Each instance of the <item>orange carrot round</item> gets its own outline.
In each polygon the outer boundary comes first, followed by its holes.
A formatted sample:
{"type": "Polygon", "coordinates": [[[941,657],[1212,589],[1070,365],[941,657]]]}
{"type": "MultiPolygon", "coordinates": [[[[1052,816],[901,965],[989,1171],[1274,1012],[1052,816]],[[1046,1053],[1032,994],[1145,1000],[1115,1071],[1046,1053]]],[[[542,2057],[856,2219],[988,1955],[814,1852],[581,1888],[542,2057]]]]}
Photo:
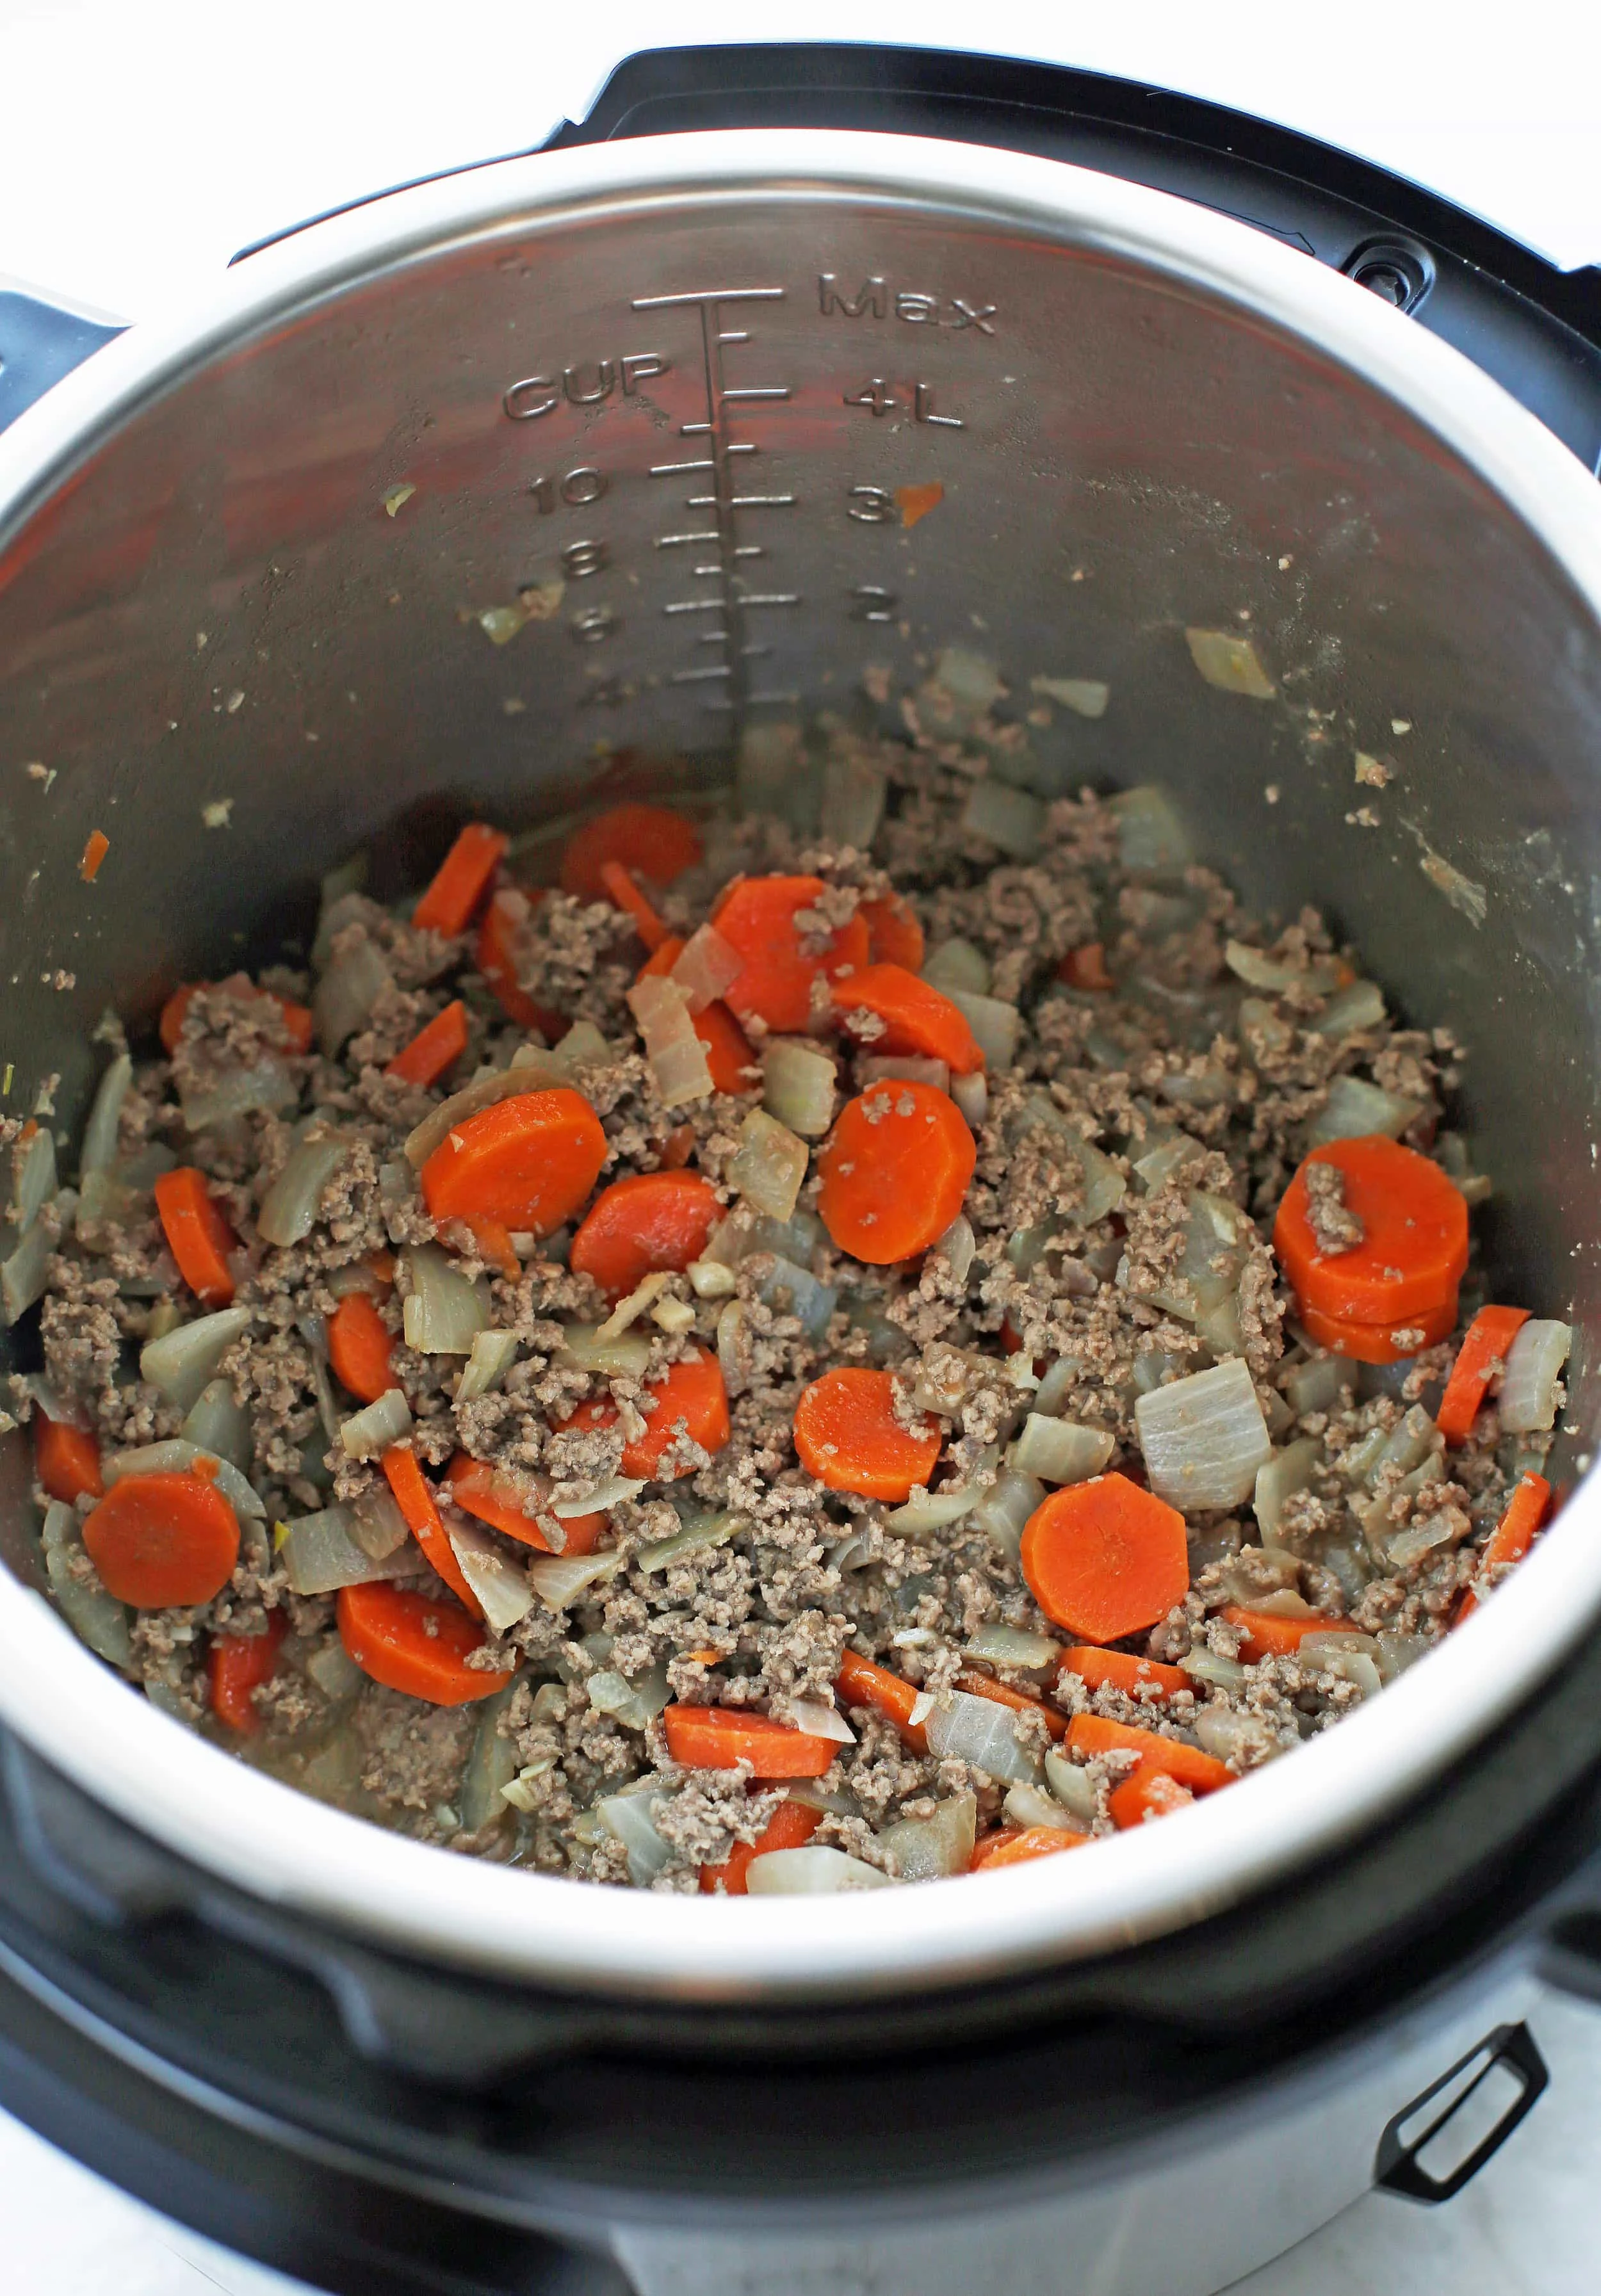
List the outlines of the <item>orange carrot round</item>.
{"type": "Polygon", "coordinates": [[[927,1250],[959,1214],[977,1161],[973,1136],[949,1096],[929,1086],[898,1080],[875,1086],[846,1104],[817,1160],[821,1183],[818,1209],[837,1248],[870,1265],[891,1265],[927,1250]]]}
{"type": "Polygon", "coordinates": [[[803,1846],[819,1824],[823,1812],[806,1804],[785,1800],[752,1844],[736,1843],[726,1861],[699,1867],[699,1884],[702,1893],[715,1894],[719,1887],[728,1896],[748,1894],[746,1874],[752,1858],[768,1852],[803,1846]]]}
{"type": "Polygon", "coordinates": [[[1178,1668],[1125,1652],[1080,1645],[1066,1651],[1058,1672],[1075,1675],[1091,1690],[1111,1686],[1129,1695],[1158,1702],[1195,1686],[1189,1677],[1178,1668]]]}
{"type": "Polygon", "coordinates": [[[1504,1371],[1507,1354],[1519,1328],[1528,1320],[1529,1310],[1488,1305],[1474,1319],[1458,1350],[1436,1415],[1436,1423],[1449,1446],[1460,1446],[1468,1439],[1491,1380],[1504,1371]]]}
{"type": "Polygon", "coordinates": [[[1071,1721],[1067,1735],[1069,1751],[1091,1757],[1124,1750],[1137,1753],[1145,1764],[1153,1766],[1199,1794],[1218,1790],[1235,1782],[1235,1774],[1222,1762],[1200,1749],[1154,1733],[1093,1715],[1079,1715],[1071,1721]]]}
{"type": "MultiPolygon", "coordinates": [[[[161,1043],[169,1056],[176,1054],[180,1040],[184,1018],[199,985],[192,982],[182,986],[166,1000],[157,1028],[161,1043]]],[[[302,1055],[310,1049],[314,1033],[314,1017],[309,1008],[286,997],[270,996],[280,1011],[291,1051],[302,1055]]],[[[246,974],[239,973],[218,986],[227,987],[242,996],[257,996],[269,994],[258,989],[246,974]]]]}
{"type": "MultiPolygon", "coordinates": [[[[714,1089],[719,1093],[740,1094],[753,1090],[760,1078],[751,1073],[756,1063],[748,1040],[726,1003],[715,999],[692,1016],[692,1025],[704,1049],[714,1089]]],[[[669,974],[686,944],[681,937],[669,936],[641,969],[638,977],[669,974]]]]}
{"type": "Polygon", "coordinates": [[[482,1608],[461,1570],[437,1507],[434,1495],[411,1447],[399,1444],[382,1453],[379,1463],[405,1520],[432,1570],[447,1584],[472,1619],[482,1620],[482,1608]]]}
{"type": "MultiPolygon", "coordinates": [[[[1482,1550],[1479,1559],[1479,1575],[1523,1561],[1549,1512],[1553,1488],[1545,1477],[1528,1472],[1519,1480],[1496,1529],[1482,1550]]],[[[1459,1602],[1451,1624],[1459,1625],[1478,1607],[1479,1598],[1470,1587],[1459,1602]]]]}
{"type": "Polygon", "coordinates": [[[1435,1308],[1409,1316],[1405,1321],[1391,1324],[1371,1324],[1326,1316],[1304,1302],[1300,1302],[1299,1319],[1310,1338],[1317,1344],[1351,1360],[1378,1365],[1406,1360],[1424,1347],[1435,1345],[1449,1337],[1457,1319],[1457,1297],[1454,1289],[1446,1302],[1435,1308]]]}
{"type": "Polygon", "coordinates": [[[1281,1201],[1274,1229],[1274,1249],[1304,1308],[1346,1322],[1383,1325],[1404,1324],[1453,1300],[1468,1257],[1468,1226],[1466,1201],[1443,1171],[1429,1159],[1381,1135],[1326,1142],[1302,1161],[1281,1201]],[[1363,1242],[1337,1254],[1323,1255],[1309,1218],[1308,1169],[1318,1164],[1331,1165],[1342,1174],[1345,1204],[1365,1230],[1363,1242]]]}
{"type": "Polygon", "coordinates": [[[599,872],[604,894],[613,905],[629,917],[640,939],[649,950],[657,951],[670,936],[667,923],[623,863],[614,860],[604,861],[599,872]]]}
{"type": "Polygon", "coordinates": [[[700,1257],[722,1210],[714,1188],[704,1178],[679,1170],[633,1176],[613,1183],[601,1193],[574,1234],[569,1261],[574,1273],[589,1275],[613,1300],[633,1290],[648,1273],[665,1270],[681,1271],[700,1257]]]}
{"type": "Polygon", "coordinates": [[[861,1009],[884,1023],[883,1033],[870,1040],[874,1053],[925,1057],[945,1062],[954,1075],[970,1074],[985,1067],[984,1055],[962,1011],[937,988],[899,964],[881,964],[867,966],[831,984],[834,1005],[850,1030],[851,1014],[861,1009]]]}
{"type": "MultiPolygon", "coordinates": [[[[650,1382],[645,1393],[656,1400],[644,1433],[624,1447],[620,1464],[622,1475],[650,1480],[659,1477],[662,1456],[684,1431],[708,1452],[716,1453],[728,1441],[730,1431],[727,1391],[716,1357],[702,1349],[672,1365],[661,1381],[650,1382]]],[[[577,1430],[595,1430],[614,1425],[619,1415],[615,1403],[597,1398],[583,1404],[560,1425],[577,1430]]],[[[669,1479],[694,1472],[693,1465],[678,1464],[669,1479]]]]}
{"type": "Polygon", "coordinates": [[[341,1588],[338,1599],[338,1624],[346,1652],[369,1677],[388,1687],[440,1706],[455,1706],[489,1697],[512,1679],[514,1670],[485,1670],[468,1667],[465,1660],[481,1646],[484,1637],[477,1625],[455,1603],[436,1600],[383,1580],[341,1588]]]}
{"type": "Polygon", "coordinates": [[[834,1741],[800,1731],[767,1716],[726,1708],[669,1705],[661,1717],[673,1760],[686,1767],[724,1769],[749,1760],[757,1779],[813,1778],[824,1775],[841,1751],[834,1741]]]}
{"type": "Polygon", "coordinates": [[[1117,1472],[1055,1490],[1030,1516],[1022,1535],[1021,1561],[1024,1578],[1047,1617],[1089,1643],[1107,1644],[1154,1625],[1186,1596],[1190,1580],[1185,1520],[1178,1511],[1117,1472]]]}
{"type": "Polygon", "coordinates": [[[895,1383],[890,1372],[860,1366],[840,1366],[825,1374],[804,1389],[795,1406],[793,1423],[795,1447],[802,1465],[827,1488],[883,1501],[904,1502],[915,1485],[925,1485],[938,1463],[943,1439],[938,1423],[923,1415],[909,1428],[895,1415],[895,1383]]]}
{"type": "Polygon", "coordinates": [[[926,1754],[927,1743],[924,1725],[909,1720],[920,1693],[913,1685],[875,1661],[847,1647],[833,1685],[836,1697],[844,1710],[868,1708],[881,1714],[894,1724],[906,1744],[914,1751],[926,1754]]]}
{"type": "Polygon", "coordinates": [[[241,1533],[234,1511],[211,1481],[200,1473],[186,1472],[125,1476],[105,1494],[84,1521],[84,1544],[105,1587],[114,1598],[138,1609],[200,1606],[211,1601],[229,1581],[237,1562],[241,1533]]]}
{"type": "Polygon", "coordinates": [[[50,1497],[72,1505],[80,1496],[100,1496],[104,1493],[98,1446],[93,1433],[66,1423],[51,1421],[41,1409],[36,1408],[34,1422],[35,1467],[39,1481],[50,1497]]]}
{"type": "Polygon", "coordinates": [[[1142,1765],[1110,1792],[1107,1803],[1108,1812],[1119,1830],[1126,1830],[1193,1804],[1195,1798],[1192,1789],[1154,1764],[1142,1765]]]}
{"type": "Polygon", "coordinates": [[[208,1308],[219,1308],[232,1301],[236,1287],[228,1256],[238,1249],[237,1239],[210,1197],[204,1176],[195,1168],[180,1168],[159,1176],[154,1182],[154,1198],[168,1244],[186,1284],[208,1308]]]}
{"type": "Polygon", "coordinates": [[[1068,953],[1057,966],[1057,978],[1067,985],[1083,991],[1104,992],[1112,990],[1116,984],[1105,965],[1104,944],[1098,940],[1084,944],[1068,953]]]}
{"type": "MultiPolygon", "coordinates": [[[[521,1505],[527,1488],[515,1475],[458,1451],[452,1458],[446,1472],[453,1502],[462,1510],[531,1547],[549,1553],[550,1541],[521,1505]]],[[[570,1534],[563,1554],[582,1553],[591,1550],[574,1546],[571,1534],[574,1527],[571,1522],[564,1526],[570,1534]]],[[[579,1519],[584,1522],[604,1523],[603,1514],[579,1519]]]]}
{"type": "Polygon", "coordinates": [[[414,908],[412,924],[452,937],[465,931],[489,886],[510,841],[504,833],[483,823],[471,823],[463,827],[446,858],[414,908]]]}
{"type": "Polygon", "coordinates": [[[371,1403],[398,1383],[392,1367],[393,1338],[370,1297],[363,1292],[345,1294],[327,1324],[329,1357],[333,1373],[346,1390],[364,1403],[371,1403]]]}
{"type": "Polygon", "coordinates": [[[809,910],[826,891],[822,880],[812,876],[774,876],[738,879],[725,894],[711,919],[717,930],[743,960],[741,972],[725,992],[725,1001],[737,1016],[757,1016],[773,1030],[803,1031],[811,1022],[814,982],[827,982],[866,964],[869,931],[859,912],[827,938],[802,939],[797,914],[809,910]]]}
{"type": "Polygon", "coordinates": [[[511,1097],[462,1120],[423,1164],[419,1179],[429,1210],[436,1220],[488,1217],[511,1229],[546,1236],[562,1225],[590,1194],[608,1152],[606,1137],[591,1105],[571,1088],[559,1087],[511,1097]]]}
{"type": "Polygon", "coordinates": [[[212,1636],[207,1658],[211,1709],[220,1721],[239,1734],[254,1735],[260,1730],[261,1719],[250,1693],[270,1680],[276,1669],[279,1652],[287,1630],[287,1620],[282,1611],[269,1613],[266,1630],[256,1636],[222,1635],[212,1636]]]}
{"type": "Polygon", "coordinates": [[[526,923],[529,905],[521,894],[506,889],[492,896],[481,922],[475,955],[475,963],[506,1015],[517,1026],[541,1033],[547,1045],[554,1045],[566,1031],[564,1017],[529,996],[518,981],[518,946],[526,923]]]}
{"type": "Polygon", "coordinates": [[[979,1696],[1005,1706],[1015,1712],[1033,1712],[1039,1716],[1051,1736],[1058,1742],[1063,1738],[1066,1729],[1066,1718],[1058,1710],[1040,1700],[1028,1695],[975,1669],[964,1669],[957,1678],[958,1688],[968,1694],[979,1696]]]}
{"type": "Polygon", "coordinates": [[[1294,1655],[1309,1634],[1354,1631],[1347,1620],[1318,1615],[1306,1619],[1287,1618],[1239,1605],[1228,1605],[1219,1614],[1223,1620],[1241,1632],[1240,1657],[1247,1663],[1255,1664],[1270,1656],[1294,1655]]]}
{"type": "Polygon", "coordinates": [[[667,884],[702,858],[702,846],[699,832],[685,816],[664,807],[630,802],[612,808],[579,828],[568,843],[561,863],[560,880],[563,891],[592,903],[608,897],[602,870],[609,861],[636,872],[654,884],[667,884]]]}
{"type": "Polygon", "coordinates": [[[1043,1826],[1019,1828],[1002,1826],[978,1841],[969,1863],[968,1872],[997,1870],[1084,1846],[1092,1837],[1068,1829],[1043,1826]]]}
{"type": "Polygon", "coordinates": [[[915,974],[924,961],[925,947],[923,928],[909,903],[901,895],[892,894],[884,898],[863,901],[858,912],[868,928],[870,960],[873,964],[894,964],[915,974]]]}
{"type": "Polygon", "coordinates": [[[430,1087],[460,1058],[469,1039],[464,1004],[458,999],[447,1005],[386,1065],[383,1074],[421,1087],[430,1087]]]}

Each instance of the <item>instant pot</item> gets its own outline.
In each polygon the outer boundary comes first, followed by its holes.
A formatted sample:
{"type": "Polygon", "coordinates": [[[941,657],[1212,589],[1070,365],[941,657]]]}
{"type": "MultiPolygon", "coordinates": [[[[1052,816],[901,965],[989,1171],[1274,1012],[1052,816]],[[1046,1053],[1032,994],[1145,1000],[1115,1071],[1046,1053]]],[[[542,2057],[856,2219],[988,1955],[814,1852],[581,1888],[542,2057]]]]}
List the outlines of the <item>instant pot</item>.
{"type": "Polygon", "coordinates": [[[1071,72],[878,49],[746,48],[636,58],[547,150],[389,194],[245,253],[201,314],[121,339],[17,296],[1,301],[0,675],[6,1108],[80,1120],[104,1007],[150,1016],[178,979],[269,957],[308,931],[319,873],[366,844],[381,891],[415,881],[469,813],[522,828],[612,795],[714,791],[769,750],[762,728],[915,684],[940,647],[981,651],[1020,693],[1033,675],[1108,681],[1107,716],[1050,728],[1060,773],[1103,787],[1161,783],[1204,857],[1265,910],[1322,901],[1395,999],[1470,1046],[1461,1118],[1496,1192],[1482,1233],[1498,1291],[1574,1321],[1557,1526],[1490,1604],[1373,1705],[1232,1792],[1076,1858],[849,1899],[698,1900],[590,1889],[449,1857],[299,1797],[177,1726],[97,1664],[43,1601],[20,1439],[0,1447],[0,2102],[119,2184],[221,2242],[333,2291],[1042,2291],[1210,2296],[1380,2183],[1425,2204],[1456,2193],[1535,2103],[1548,2076],[1523,2019],[1543,1983],[1601,1997],[1601,1503],[1587,1480],[1601,1308],[1592,1155],[1601,920],[1601,308],[1594,274],[1570,278],[1418,190],[1303,139],[1184,99],[1071,72]],[[1201,685],[1181,637],[1192,625],[1248,633],[1275,690],[1250,697],[1201,685]],[[1377,829],[1352,823],[1356,750],[1395,768],[1377,829]],[[940,488],[933,513],[903,524],[897,490],[940,488]],[[92,829],[111,840],[92,885],[78,865],[92,829]]]}

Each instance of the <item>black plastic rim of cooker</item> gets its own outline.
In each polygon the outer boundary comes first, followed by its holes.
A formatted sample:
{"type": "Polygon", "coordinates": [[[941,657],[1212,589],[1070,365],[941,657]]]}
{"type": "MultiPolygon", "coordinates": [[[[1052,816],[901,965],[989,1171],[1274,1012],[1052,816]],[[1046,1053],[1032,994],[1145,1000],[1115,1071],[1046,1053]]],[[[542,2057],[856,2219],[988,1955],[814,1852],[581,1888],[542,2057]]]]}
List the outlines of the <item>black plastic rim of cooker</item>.
{"type": "MultiPolygon", "coordinates": [[[[556,2287],[567,2268],[561,2243],[505,2220],[592,2221],[668,2198],[972,2190],[976,2201],[1020,2169],[1111,2160],[1202,2116],[1273,2114],[1289,2086],[1384,2051],[1396,2019],[1461,2002],[1513,1963],[1601,2001],[1601,1628],[1515,1716],[1407,1808],[1318,1867],[1170,1937],[1083,1964],[923,1997],[790,2011],[618,2004],[482,1980],[378,1949],[242,1894],[136,1833],[0,1733],[0,2102],[113,2181],[213,2237],[349,2295],[556,2287]]],[[[568,123],[546,147],[722,126],[860,127],[981,142],[1079,163],[1200,201],[1347,272],[1474,357],[1595,468],[1601,460],[1601,273],[1565,274],[1438,197],[1326,145],[1211,104],[1102,76],[992,58],[907,49],[780,44],[642,53],[620,65],[583,123],[568,123]]],[[[0,297],[1,422],[116,331],[0,297]]],[[[1380,2158],[1384,2181],[1428,2199],[1409,2163],[1380,2158]]],[[[1470,2174],[1514,2124],[1515,2112],[1466,2164],[1470,2174]]]]}

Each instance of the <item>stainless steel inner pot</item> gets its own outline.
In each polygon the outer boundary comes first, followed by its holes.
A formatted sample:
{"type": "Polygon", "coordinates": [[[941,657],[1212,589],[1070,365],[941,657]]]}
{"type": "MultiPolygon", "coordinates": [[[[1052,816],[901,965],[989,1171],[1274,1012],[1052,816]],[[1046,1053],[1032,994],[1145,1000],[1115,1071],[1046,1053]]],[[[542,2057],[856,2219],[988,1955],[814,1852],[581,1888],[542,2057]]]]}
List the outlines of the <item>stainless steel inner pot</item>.
{"type": "MultiPolygon", "coordinates": [[[[381,201],[250,258],[183,325],[132,332],[56,389],[0,441],[0,912],[5,940],[4,1107],[26,1111],[50,1075],[64,1141],[82,1112],[104,1006],[148,1014],[170,985],[302,925],[317,873],[373,838],[423,867],[470,809],[521,827],[613,791],[718,787],[762,726],[846,702],[871,668],[910,687],[934,649],[958,644],[995,660],[1022,702],[1034,676],[1106,679],[1106,716],[1053,726],[1065,769],[1096,786],[1163,783],[1207,857],[1266,909],[1323,902],[1402,1009],[1467,1043],[1464,1120],[1498,1193],[1484,1228],[1501,1292],[1580,1326],[1567,1427],[1591,1426],[1597,1293],[1592,1146],[1601,868],[1594,729],[1601,715],[1601,506],[1581,466],[1466,362],[1345,281],[1240,225],[1096,174],[964,146],[839,133],[671,137],[506,163],[381,201]],[[1277,690],[1258,701],[1200,682],[1184,627],[1248,631],[1277,690]],[[1376,829],[1353,825],[1357,749],[1395,764],[1376,829]],[[896,490],[939,483],[943,499],[908,528],[896,490]],[[93,886],[78,867],[93,828],[111,845],[93,886]]],[[[1328,1737],[1170,1823],[997,1878],[828,1901],[698,1901],[590,1890],[442,1856],[338,1815],[227,1760],[100,1668],[31,1589],[26,1456],[12,1443],[0,1584],[0,1716],[55,1765],[155,1836],[261,1895],[452,1962],[614,1993],[778,2000],[976,1979],[1170,1930],[1333,1849],[1473,1745],[1549,1669],[1601,1605],[1601,1538],[1588,1485],[1529,1565],[1449,1645],[1328,1737]]]]}

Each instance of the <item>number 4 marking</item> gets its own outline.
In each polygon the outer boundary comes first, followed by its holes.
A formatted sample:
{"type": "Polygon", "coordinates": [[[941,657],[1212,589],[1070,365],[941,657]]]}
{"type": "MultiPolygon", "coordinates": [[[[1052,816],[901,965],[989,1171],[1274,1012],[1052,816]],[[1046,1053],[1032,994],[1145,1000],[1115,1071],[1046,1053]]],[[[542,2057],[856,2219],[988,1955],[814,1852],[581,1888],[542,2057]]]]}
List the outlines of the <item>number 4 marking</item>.
{"type": "Polygon", "coordinates": [[[886,381],[882,378],[874,377],[855,390],[846,390],[842,395],[845,405],[865,406],[875,416],[883,416],[895,410],[896,403],[891,394],[886,381]]]}

